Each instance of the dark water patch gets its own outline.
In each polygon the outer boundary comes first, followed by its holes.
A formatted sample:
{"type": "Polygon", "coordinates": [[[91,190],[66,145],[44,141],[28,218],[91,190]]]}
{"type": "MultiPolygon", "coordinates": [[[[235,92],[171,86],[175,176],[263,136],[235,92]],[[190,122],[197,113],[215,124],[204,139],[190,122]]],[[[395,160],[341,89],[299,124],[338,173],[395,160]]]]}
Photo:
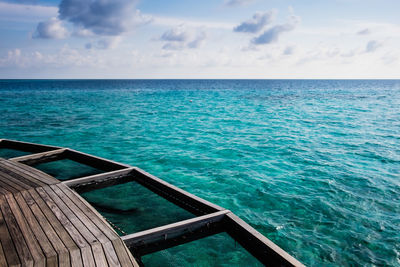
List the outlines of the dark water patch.
{"type": "Polygon", "coordinates": [[[58,179],[63,181],[77,178],[87,176],[98,174],[104,172],[100,170],[87,165],[81,164],[75,161],[67,159],[64,159],[45,163],[42,163],[32,166],[58,179]]]}
{"type": "Polygon", "coordinates": [[[4,148],[0,148],[0,158],[5,158],[5,159],[17,157],[24,156],[32,153],[28,152],[12,149],[4,148]]]}

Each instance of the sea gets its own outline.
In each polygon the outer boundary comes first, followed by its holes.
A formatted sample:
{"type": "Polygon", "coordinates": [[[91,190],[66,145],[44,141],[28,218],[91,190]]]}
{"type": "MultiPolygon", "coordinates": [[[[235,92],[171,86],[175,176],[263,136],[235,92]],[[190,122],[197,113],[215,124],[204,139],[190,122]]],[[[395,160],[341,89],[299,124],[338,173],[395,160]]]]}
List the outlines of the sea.
{"type": "MultiPolygon", "coordinates": [[[[400,80],[0,80],[0,138],[11,139],[67,147],[138,167],[180,188],[230,210],[307,266],[400,266],[400,80]]],[[[194,216],[135,183],[121,185],[85,193],[84,197],[124,233],[132,233],[190,218],[194,216]]],[[[216,235],[144,256],[142,260],[146,266],[262,266],[256,260],[226,233],[216,235]]],[[[94,171],[65,160],[49,164],[37,167],[61,179],[68,179],[73,173],[94,171]],[[64,173],[56,173],[59,166],[64,166],[64,173]]]]}

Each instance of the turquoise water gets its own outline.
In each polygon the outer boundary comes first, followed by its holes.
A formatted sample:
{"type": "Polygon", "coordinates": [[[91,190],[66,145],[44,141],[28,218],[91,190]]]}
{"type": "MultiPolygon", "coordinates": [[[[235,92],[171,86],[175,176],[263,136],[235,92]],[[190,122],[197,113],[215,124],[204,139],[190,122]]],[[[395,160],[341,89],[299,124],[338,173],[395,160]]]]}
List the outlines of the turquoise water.
{"type": "MultiPolygon", "coordinates": [[[[55,81],[27,81],[0,81],[0,137],[68,147],[139,167],[190,192],[231,210],[284,249],[309,266],[400,265],[400,81],[374,81],[220,80],[55,81]]],[[[211,263],[186,253],[168,252],[153,257],[190,266],[204,266],[211,263]]],[[[219,247],[199,242],[191,246],[197,246],[201,255],[213,255],[219,247]]],[[[240,256],[232,265],[245,265],[240,256]]]]}

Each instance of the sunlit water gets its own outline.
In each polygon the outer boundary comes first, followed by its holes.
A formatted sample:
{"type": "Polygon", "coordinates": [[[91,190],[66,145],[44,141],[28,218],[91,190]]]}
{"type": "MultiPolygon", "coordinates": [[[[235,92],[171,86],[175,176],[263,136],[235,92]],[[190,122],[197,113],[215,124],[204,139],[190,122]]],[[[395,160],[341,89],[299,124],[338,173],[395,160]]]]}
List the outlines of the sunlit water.
{"type": "MultiPolygon", "coordinates": [[[[0,137],[68,147],[139,167],[169,182],[232,211],[291,254],[307,265],[316,266],[383,265],[400,266],[400,81],[371,81],[199,80],[91,81],[28,81],[0,81],[0,137]]],[[[134,189],[135,185],[129,185],[89,193],[84,197],[99,206],[112,202],[122,209],[131,209],[122,215],[104,212],[108,218],[130,232],[191,217],[187,212],[169,207],[163,200],[144,196],[146,192],[134,189]],[[146,204],[161,208],[159,214],[152,214],[146,204]],[[161,216],[163,204],[169,212],[161,216]],[[141,218],[144,223],[138,223],[136,218],[141,218]],[[138,196],[147,200],[139,202],[138,196]]],[[[237,249],[234,242],[223,234],[144,257],[143,261],[151,266],[164,264],[193,266],[226,265],[248,266],[250,256],[237,249]]]]}

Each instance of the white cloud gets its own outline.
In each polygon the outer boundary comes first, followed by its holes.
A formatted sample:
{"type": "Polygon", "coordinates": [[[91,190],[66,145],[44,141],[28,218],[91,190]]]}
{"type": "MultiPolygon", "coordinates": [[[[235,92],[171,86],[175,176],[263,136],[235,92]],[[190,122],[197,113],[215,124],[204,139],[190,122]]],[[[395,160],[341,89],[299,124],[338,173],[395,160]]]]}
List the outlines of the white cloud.
{"type": "Polygon", "coordinates": [[[225,0],[224,2],[226,6],[241,6],[246,5],[254,1],[255,0],[225,0]]]}
{"type": "Polygon", "coordinates": [[[168,30],[162,34],[159,40],[167,42],[161,47],[166,50],[181,50],[187,48],[199,48],[203,44],[207,37],[207,33],[203,30],[188,28],[184,25],[179,25],[179,26],[168,30]]]}
{"type": "Polygon", "coordinates": [[[277,42],[279,38],[284,32],[288,32],[294,30],[297,25],[298,25],[300,21],[300,17],[292,15],[291,15],[288,22],[284,24],[276,25],[271,28],[267,30],[259,36],[252,39],[251,42],[252,44],[257,45],[268,44],[272,43],[277,42]]]}
{"type": "Polygon", "coordinates": [[[37,26],[36,30],[33,36],[33,38],[54,39],[62,39],[67,37],[68,36],[68,32],[66,28],[62,25],[61,21],[54,17],[44,22],[40,22],[37,26]]]}
{"type": "Polygon", "coordinates": [[[179,26],[174,28],[166,31],[167,32],[164,32],[160,39],[164,41],[175,42],[186,42],[190,37],[189,33],[183,24],[179,26]]]}
{"type": "Polygon", "coordinates": [[[116,36],[132,29],[135,25],[148,23],[151,21],[151,17],[142,15],[139,10],[136,9],[137,0],[62,0],[59,6],[59,18],[70,22],[80,29],[85,29],[99,35],[103,35],[116,36]]]}
{"type": "Polygon", "coordinates": [[[260,31],[267,25],[271,23],[274,19],[276,15],[276,10],[271,10],[263,13],[259,12],[255,13],[251,19],[241,23],[241,24],[235,27],[234,30],[235,32],[239,32],[256,33],[260,31]]]}
{"type": "Polygon", "coordinates": [[[206,40],[207,36],[206,32],[202,31],[198,33],[194,40],[190,41],[187,45],[189,48],[197,48],[201,47],[205,40],[206,40]]]}
{"type": "Polygon", "coordinates": [[[294,54],[295,50],[295,47],[293,46],[288,46],[284,49],[283,54],[284,55],[290,55],[294,54]]]}
{"type": "Polygon", "coordinates": [[[382,46],[382,42],[381,44],[380,42],[375,40],[372,40],[368,42],[366,46],[365,52],[370,53],[375,51],[382,46]]]}
{"type": "Polygon", "coordinates": [[[120,36],[117,36],[113,37],[105,37],[95,41],[87,43],[85,46],[85,48],[90,49],[112,49],[116,48],[121,41],[122,38],[120,36]]]}
{"type": "Polygon", "coordinates": [[[367,28],[364,29],[357,32],[358,35],[367,35],[371,34],[371,30],[367,28]]]}

